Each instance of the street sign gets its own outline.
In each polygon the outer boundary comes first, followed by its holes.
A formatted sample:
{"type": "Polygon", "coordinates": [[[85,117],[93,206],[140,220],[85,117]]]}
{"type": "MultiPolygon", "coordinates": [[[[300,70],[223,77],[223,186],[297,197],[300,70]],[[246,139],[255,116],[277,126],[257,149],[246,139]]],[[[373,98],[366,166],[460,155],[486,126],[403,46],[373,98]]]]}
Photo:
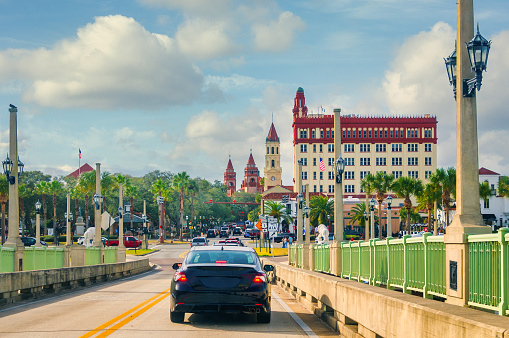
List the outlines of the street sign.
{"type": "Polygon", "coordinates": [[[193,226],[189,226],[189,229],[192,230],[193,228],[193,226]]]}

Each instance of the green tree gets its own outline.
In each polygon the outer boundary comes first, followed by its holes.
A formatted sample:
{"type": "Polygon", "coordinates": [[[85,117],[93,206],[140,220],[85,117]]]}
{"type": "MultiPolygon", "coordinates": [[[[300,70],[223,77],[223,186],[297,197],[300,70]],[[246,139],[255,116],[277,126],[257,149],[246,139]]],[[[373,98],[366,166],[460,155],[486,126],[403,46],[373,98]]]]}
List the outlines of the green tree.
{"type": "Polygon", "coordinates": [[[451,167],[446,169],[441,168],[435,169],[437,170],[430,175],[430,182],[437,185],[441,187],[441,194],[442,204],[445,212],[446,220],[446,226],[449,225],[449,212],[451,200],[451,195],[455,196],[456,188],[456,169],[451,167]]]}
{"type": "Polygon", "coordinates": [[[328,226],[329,224],[328,220],[329,220],[328,216],[333,219],[334,211],[334,204],[333,200],[327,197],[322,195],[317,196],[313,196],[310,200],[310,209],[311,207],[309,218],[310,216],[310,221],[313,226],[317,226],[323,224],[328,226]]]}
{"type": "Polygon", "coordinates": [[[420,209],[426,209],[428,214],[428,230],[429,232],[432,226],[431,219],[432,219],[431,214],[435,202],[441,198],[441,192],[436,185],[431,182],[424,186],[422,194],[418,197],[417,202],[418,203],[417,208],[420,209]]]}
{"type": "Polygon", "coordinates": [[[412,195],[418,198],[422,195],[423,187],[422,181],[416,178],[402,176],[395,181],[392,189],[400,198],[404,198],[404,207],[407,212],[407,225],[406,223],[408,233],[410,233],[410,215],[412,207],[412,202],[410,198],[412,195]]]}
{"type": "Polygon", "coordinates": [[[96,186],[96,171],[94,170],[89,172],[83,173],[80,175],[79,180],[77,186],[78,191],[84,196],[85,208],[85,219],[86,227],[89,228],[89,197],[94,195],[96,186]]]}
{"type": "Polygon", "coordinates": [[[293,222],[290,216],[289,217],[286,210],[286,206],[277,201],[274,201],[268,200],[264,202],[267,209],[267,214],[277,219],[278,225],[278,231],[281,231],[281,219],[285,220],[288,224],[292,224],[293,222]]]}
{"type": "MultiPolygon", "coordinates": [[[[179,211],[179,219],[181,227],[183,223],[184,199],[186,192],[190,184],[190,178],[186,172],[182,172],[175,175],[172,180],[172,186],[175,191],[178,191],[179,197],[179,204],[180,202],[179,211]]],[[[182,240],[182,230],[180,236],[180,240],[182,240]]]]}
{"type": "MultiPolygon", "coordinates": [[[[366,222],[365,215],[364,215],[366,208],[366,203],[364,202],[360,202],[355,205],[351,210],[352,216],[349,222],[350,225],[354,225],[357,221],[358,226],[366,228],[366,222]]],[[[366,215],[367,217],[367,212],[366,215]]]]}
{"type": "MultiPolygon", "coordinates": [[[[25,183],[22,184],[18,185],[19,202],[20,206],[21,215],[22,221],[22,233],[24,237],[25,235],[25,227],[26,223],[25,221],[26,215],[25,206],[24,204],[25,198],[32,196],[32,192],[30,191],[25,183]]],[[[29,234],[31,232],[31,228],[29,228],[28,230],[29,234]]]]}
{"type": "MultiPolygon", "coordinates": [[[[167,183],[161,179],[158,179],[154,182],[153,182],[150,188],[150,192],[153,194],[154,200],[155,202],[159,196],[163,197],[167,196],[169,191],[169,187],[167,183]]],[[[165,225],[160,222],[161,217],[164,221],[164,211],[163,213],[164,208],[159,207],[159,215],[160,217],[158,221],[160,227],[164,226],[165,225]]]]}
{"type": "Polygon", "coordinates": [[[6,177],[2,175],[2,177],[0,177],[0,200],[2,216],[1,223],[1,236],[2,244],[4,244],[6,240],[6,232],[5,225],[6,225],[5,218],[6,220],[5,213],[5,207],[8,200],[9,192],[9,184],[7,181],[6,177]]]}
{"type": "MultiPolygon", "coordinates": [[[[364,177],[361,182],[361,189],[365,192],[366,196],[365,205],[365,210],[368,215],[369,215],[369,197],[373,194],[374,190],[374,183],[375,177],[373,174],[369,173],[364,176],[364,177]]],[[[365,226],[365,233],[364,237],[365,241],[370,239],[369,232],[369,226],[365,226]]],[[[374,237],[374,234],[371,235],[374,237]]]]}
{"type": "Polygon", "coordinates": [[[139,197],[139,188],[131,183],[130,181],[126,186],[125,193],[125,194],[130,200],[131,209],[130,222],[130,228],[133,229],[133,225],[134,205],[134,199],[139,197]]]}
{"type": "Polygon", "coordinates": [[[499,179],[499,186],[498,184],[499,191],[499,195],[504,197],[509,198],[509,176],[501,176],[499,179]]]}
{"type": "MultiPolygon", "coordinates": [[[[391,174],[387,174],[383,172],[377,172],[374,177],[372,184],[372,188],[376,195],[376,199],[378,202],[378,213],[379,213],[378,217],[380,221],[382,218],[382,203],[385,197],[385,194],[392,189],[392,187],[394,180],[394,176],[391,174]]],[[[382,231],[379,231],[379,238],[382,238],[382,231]]],[[[379,224],[379,230],[381,230],[380,223],[379,224]]],[[[387,235],[390,236],[389,232],[387,235]]]]}
{"type": "Polygon", "coordinates": [[[485,205],[486,205],[489,200],[490,197],[493,196],[493,192],[490,186],[489,182],[485,181],[486,182],[479,183],[479,195],[482,200],[483,200],[485,205]]]}
{"type": "Polygon", "coordinates": [[[110,197],[113,190],[116,186],[116,183],[115,176],[111,175],[108,171],[105,171],[101,173],[101,194],[103,197],[103,212],[107,210],[107,199],[110,197]]]}
{"type": "Polygon", "coordinates": [[[53,209],[53,224],[54,238],[54,242],[57,246],[58,244],[58,240],[57,219],[57,196],[63,193],[64,191],[62,182],[58,180],[53,180],[48,184],[47,191],[48,194],[52,195],[53,209]]]}

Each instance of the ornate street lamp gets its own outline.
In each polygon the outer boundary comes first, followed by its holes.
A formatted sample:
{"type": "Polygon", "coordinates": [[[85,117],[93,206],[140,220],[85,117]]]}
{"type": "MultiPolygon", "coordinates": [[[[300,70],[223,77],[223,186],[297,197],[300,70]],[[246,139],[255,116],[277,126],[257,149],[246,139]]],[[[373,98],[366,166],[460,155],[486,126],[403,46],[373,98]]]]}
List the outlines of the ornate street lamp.
{"type": "MultiPolygon", "coordinates": [[[[471,97],[475,95],[475,89],[480,90],[482,83],[482,71],[486,71],[489,52],[491,45],[491,41],[486,40],[479,32],[479,25],[477,25],[477,32],[473,39],[466,43],[466,47],[468,52],[471,68],[475,73],[475,77],[471,79],[463,79],[463,97],[471,97]]],[[[456,49],[450,56],[444,59],[449,79],[450,84],[453,85],[454,93],[456,92],[456,49]]]]}
{"type": "Polygon", "coordinates": [[[387,199],[386,197],[387,203],[388,215],[388,219],[386,233],[386,237],[390,237],[392,234],[392,216],[391,207],[393,199],[391,195],[388,195],[387,199]]]}
{"type": "Polygon", "coordinates": [[[123,208],[119,206],[117,210],[119,217],[119,219],[122,219],[123,217],[123,208]]]}
{"type": "MultiPolygon", "coordinates": [[[[15,182],[15,177],[11,175],[13,168],[13,163],[7,154],[7,158],[3,161],[2,162],[4,172],[7,178],[7,180],[10,184],[14,184],[15,182]]],[[[24,167],[24,163],[20,161],[18,156],[18,179],[20,178],[22,173],[23,173],[24,167]]]]}
{"type": "Polygon", "coordinates": [[[336,183],[342,183],[342,175],[344,172],[345,165],[345,161],[341,156],[336,160],[335,164],[336,176],[336,183]]]}
{"type": "Polygon", "coordinates": [[[370,201],[370,206],[371,224],[371,234],[370,238],[375,238],[375,234],[374,215],[374,207],[376,202],[374,198],[373,197],[370,201]]]}
{"type": "Polygon", "coordinates": [[[97,210],[99,210],[100,206],[101,198],[101,196],[96,193],[96,194],[93,195],[93,200],[95,204],[97,210]]]}
{"type": "Polygon", "coordinates": [[[299,193],[297,196],[298,208],[301,209],[302,209],[302,205],[304,200],[304,197],[302,193],[299,193]]]}

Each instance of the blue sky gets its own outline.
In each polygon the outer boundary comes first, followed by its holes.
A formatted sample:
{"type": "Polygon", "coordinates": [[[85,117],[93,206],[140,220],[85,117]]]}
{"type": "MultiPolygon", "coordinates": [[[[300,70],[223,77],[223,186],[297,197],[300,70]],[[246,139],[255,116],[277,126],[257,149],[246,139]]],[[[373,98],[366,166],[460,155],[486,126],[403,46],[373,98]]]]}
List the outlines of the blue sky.
{"type": "MultiPolygon", "coordinates": [[[[0,98],[5,110],[0,115],[0,154],[8,152],[8,103],[18,106],[18,132],[20,157],[28,170],[39,170],[52,175],[66,175],[77,168],[79,147],[82,152],[82,164],[101,162],[103,170],[139,176],[153,170],[186,171],[193,177],[222,180],[229,153],[240,182],[251,149],[262,175],[264,142],[273,116],[276,128],[282,142],[283,184],[292,184],[292,149],[291,112],[296,89],[303,86],[309,110],[316,111],[321,106],[329,113],[339,106],[345,114],[376,115],[437,114],[439,125],[438,165],[455,166],[455,104],[442,60],[454,50],[456,19],[456,2],[439,0],[335,0],[296,1],[170,0],[106,1],[102,0],[32,1],[0,0],[0,98]]],[[[494,41],[478,101],[480,165],[508,175],[509,149],[500,141],[509,139],[508,89],[509,85],[509,2],[502,0],[479,0],[474,3],[475,17],[484,36],[494,41]]]]}

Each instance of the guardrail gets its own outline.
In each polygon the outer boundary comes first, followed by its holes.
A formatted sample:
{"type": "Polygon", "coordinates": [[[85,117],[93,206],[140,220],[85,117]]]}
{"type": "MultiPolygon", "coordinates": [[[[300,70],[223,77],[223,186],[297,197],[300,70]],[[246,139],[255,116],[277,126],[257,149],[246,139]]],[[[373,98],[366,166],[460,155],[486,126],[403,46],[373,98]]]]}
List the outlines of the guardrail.
{"type": "Polygon", "coordinates": [[[320,245],[315,245],[313,248],[314,252],[313,256],[314,262],[314,270],[320,272],[329,273],[331,272],[330,265],[330,248],[328,244],[318,244],[320,245]]]}
{"type": "Polygon", "coordinates": [[[6,272],[10,272],[14,271],[14,253],[15,249],[11,247],[0,247],[0,273],[6,272]]]}
{"type": "Polygon", "coordinates": [[[64,254],[63,256],[64,248],[58,248],[38,247],[32,246],[30,247],[26,247],[24,251],[24,271],[39,270],[55,268],[62,268],[64,265],[64,254]]]}

